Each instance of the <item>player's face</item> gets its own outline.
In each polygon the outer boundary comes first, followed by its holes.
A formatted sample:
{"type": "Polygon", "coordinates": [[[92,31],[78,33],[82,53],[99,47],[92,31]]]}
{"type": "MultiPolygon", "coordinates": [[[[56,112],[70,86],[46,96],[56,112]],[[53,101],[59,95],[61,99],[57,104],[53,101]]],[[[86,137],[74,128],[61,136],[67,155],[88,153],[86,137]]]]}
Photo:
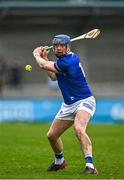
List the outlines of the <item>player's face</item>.
{"type": "Polygon", "coordinates": [[[57,57],[62,57],[66,55],[68,51],[68,45],[61,44],[57,44],[55,45],[54,46],[54,52],[57,57]]]}

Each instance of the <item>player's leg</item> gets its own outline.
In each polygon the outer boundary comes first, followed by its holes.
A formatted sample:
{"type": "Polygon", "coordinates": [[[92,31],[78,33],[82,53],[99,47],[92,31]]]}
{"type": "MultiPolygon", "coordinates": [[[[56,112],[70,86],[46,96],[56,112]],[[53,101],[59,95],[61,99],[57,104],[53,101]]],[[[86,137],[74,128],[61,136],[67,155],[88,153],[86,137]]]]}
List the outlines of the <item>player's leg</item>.
{"type": "Polygon", "coordinates": [[[48,139],[53,150],[55,154],[55,160],[52,164],[52,165],[49,166],[48,171],[54,171],[65,168],[66,164],[65,159],[64,161],[63,150],[63,144],[61,139],[60,136],[63,132],[71,126],[72,126],[73,122],[74,121],[64,120],[55,119],[52,124],[47,134],[48,139]]]}
{"type": "Polygon", "coordinates": [[[80,111],[77,111],[75,118],[74,124],[74,128],[76,132],[76,135],[80,143],[85,156],[90,155],[88,154],[92,155],[92,146],[91,141],[86,132],[86,129],[90,119],[91,115],[87,112],[83,110],[78,110],[80,111]]]}
{"type": "Polygon", "coordinates": [[[85,173],[90,174],[88,173],[97,174],[97,172],[95,168],[94,168],[92,156],[92,144],[90,139],[87,133],[86,134],[86,129],[91,117],[91,114],[89,112],[82,110],[78,110],[76,113],[74,124],[74,128],[76,133],[76,135],[80,143],[82,150],[84,153],[86,164],[86,166],[85,173]]]}
{"type": "Polygon", "coordinates": [[[61,139],[60,136],[63,132],[71,126],[72,126],[73,122],[74,121],[64,120],[55,119],[51,125],[51,126],[47,134],[48,139],[52,148],[55,153],[60,153],[63,149],[63,144],[61,139]]]}

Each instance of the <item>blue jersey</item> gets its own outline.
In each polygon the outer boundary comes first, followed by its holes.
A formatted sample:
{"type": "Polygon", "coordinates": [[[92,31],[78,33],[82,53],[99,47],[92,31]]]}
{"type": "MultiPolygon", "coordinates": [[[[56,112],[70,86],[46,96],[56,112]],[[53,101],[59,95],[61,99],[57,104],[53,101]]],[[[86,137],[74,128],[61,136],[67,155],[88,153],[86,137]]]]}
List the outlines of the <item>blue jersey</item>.
{"type": "Polygon", "coordinates": [[[92,94],[88,86],[83,69],[80,63],[80,61],[77,55],[73,53],[70,53],[65,56],[65,57],[57,59],[58,60],[54,63],[54,67],[56,68],[58,72],[56,74],[58,82],[58,84],[63,96],[65,104],[71,104],[75,102],[89,97],[93,95],[92,94]]]}

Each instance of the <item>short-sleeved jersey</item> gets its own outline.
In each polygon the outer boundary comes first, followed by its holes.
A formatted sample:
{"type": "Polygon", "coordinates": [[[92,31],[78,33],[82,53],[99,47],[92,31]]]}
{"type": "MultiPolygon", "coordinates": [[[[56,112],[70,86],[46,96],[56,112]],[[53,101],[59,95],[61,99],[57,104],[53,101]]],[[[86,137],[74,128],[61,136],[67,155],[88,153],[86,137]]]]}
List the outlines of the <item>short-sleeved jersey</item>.
{"type": "Polygon", "coordinates": [[[58,84],[64,99],[65,104],[71,104],[75,102],[89,97],[93,95],[92,94],[87,83],[85,76],[84,71],[80,63],[80,61],[77,55],[73,53],[68,53],[65,57],[57,59],[58,60],[54,63],[54,67],[55,67],[57,71],[56,76],[57,76],[58,84]]]}

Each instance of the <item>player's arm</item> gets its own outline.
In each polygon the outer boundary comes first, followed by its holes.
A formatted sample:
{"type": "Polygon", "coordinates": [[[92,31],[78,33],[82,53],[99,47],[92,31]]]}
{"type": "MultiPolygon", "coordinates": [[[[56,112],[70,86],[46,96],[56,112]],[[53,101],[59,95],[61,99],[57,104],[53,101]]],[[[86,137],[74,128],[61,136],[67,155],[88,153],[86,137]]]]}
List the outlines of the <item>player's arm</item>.
{"type": "Polygon", "coordinates": [[[41,68],[47,71],[48,74],[51,79],[51,80],[55,80],[57,79],[56,76],[57,71],[54,66],[54,62],[50,61],[49,61],[48,57],[48,53],[50,52],[46,51],[44,47],[39,47],[35,49],[34,48],[33,55],[36,61],[40,68],[41,68]]]}
{"type": "Polygon", "coordinates": [[[48,76],[49,76],[52,81],[56,81],[57,80],[56,73],[55,73],[51,71],[47,71],[48,76]]]}

